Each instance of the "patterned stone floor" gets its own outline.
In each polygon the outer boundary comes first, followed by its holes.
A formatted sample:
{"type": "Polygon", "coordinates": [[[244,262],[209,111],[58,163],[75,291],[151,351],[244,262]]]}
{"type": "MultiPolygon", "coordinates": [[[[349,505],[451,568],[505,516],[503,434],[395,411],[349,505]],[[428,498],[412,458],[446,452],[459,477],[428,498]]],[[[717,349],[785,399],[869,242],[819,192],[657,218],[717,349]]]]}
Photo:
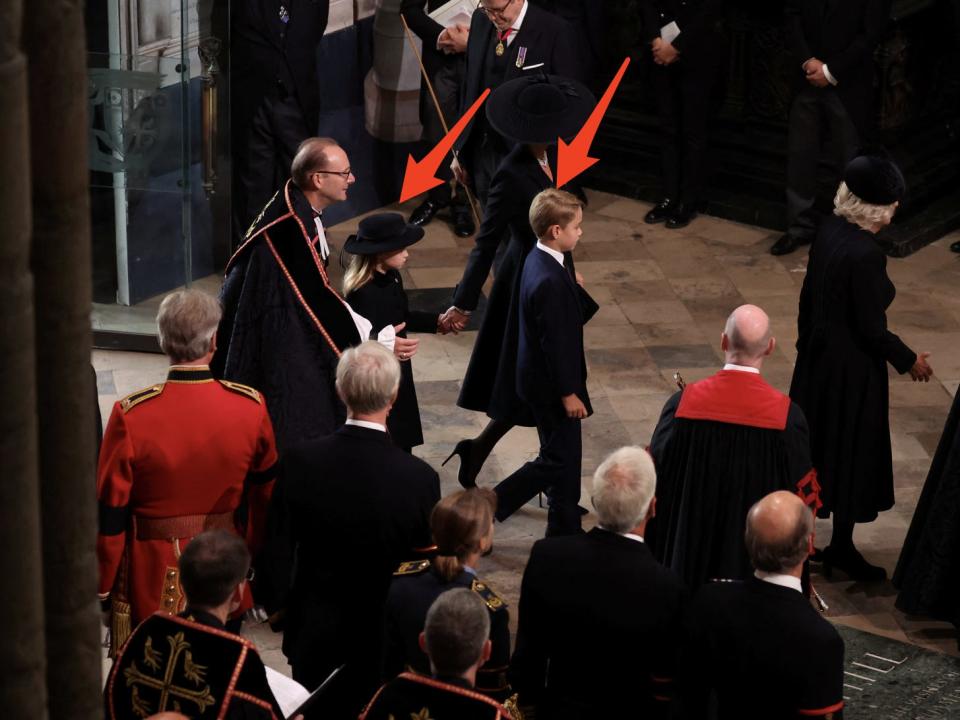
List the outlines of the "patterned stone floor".
{"type": "MultiPolygon", "coordinates": [[[[768,311],[779,346],[763,368],[766,378],[783,391],[788,389],[795,353],[797,300],[806,265],[805,251],[776,259],[767,252],[776,235],[767,230],[704,216],[678,232],[642,223],[647,204],[602,193],[591,193],[581,244],[575,252],[577,267],[602,309],[586,328],[589,387],[596,414],[584,423],[583,504],[588,505],[590,475],[606,453],[624,444],[647,445],[664,401],[674,390],[672,376],[678,369],[688,382],[706,376],[720,366],[719,337],[726,317],[735,306],[750,301],[768,311]]],[[[891,428],[898,504],[874,523],[857,528],[857,542],[869,559],[892,571],[954,393],[960,382],[960,257],[949,252],[948,245],[960,237],[956,232],[906,259],[890,259],[888,270],[899,291],[889,314],[889,324],[914,350],[930,352],[936,378],[925,386],[891,374],[891,428]]],[[[456,490],[457,461],[439,467],[458,439],[477,434],[486,418],[454,406],[476,332],[465,332],[457,336],[423,336],[413,364],[427,442],[416,453],[439,470],[444,494],[456,490]]],[[[888,582],[876,586],[814,577],[830,608],[827,615],[835,622],[956,655],[957,645],[949,625],[908,617],[892,608],[896,592],[888,582]]],[[[543,535],[546,512],[533,502],[497,529],[494,554],[481,562],[480,573],[516,608],[520,579],[532,542],[543,535]]],[[[408,288],[452,287],[458,281],[473,239],[457,239],[443,221],[435,220],[427,229],[427,236],[413,248],[404,280],[408,288]]],[[[165,361],[161,356],[94,351],[101,405],[105,420],[115,399],[163,378],[165,361]]],[[[537,453],[536,432],[517,427],[501,441],[480,476],[480,484],[491,485],[537,453]]],[[[249,629],[271,665],[286,673],[278,637],[265,628],[249,629]]],[[[338,247],[357,224],[355,220],[328,230],[328,238],[338,247]]],[[[829,522],[818,522],[820,543],[829,537],[829,522]]],[[[587,527],[596,522],[592,514],[584,519],[587,527]]],[[[575,592],[590,592],[589,588],[569,588],[575,592]]],[[[209,279],[203,289],[216,288],[209,279]]]]}

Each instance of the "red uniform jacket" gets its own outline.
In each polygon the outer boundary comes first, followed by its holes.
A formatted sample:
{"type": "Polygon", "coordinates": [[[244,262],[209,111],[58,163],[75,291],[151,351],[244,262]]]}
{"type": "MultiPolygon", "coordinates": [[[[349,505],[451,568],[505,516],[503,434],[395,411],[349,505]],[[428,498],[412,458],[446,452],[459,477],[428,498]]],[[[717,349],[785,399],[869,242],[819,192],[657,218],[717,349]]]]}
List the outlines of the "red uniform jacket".
{"type": "Polygon", "coordinates": [[[232,529],[244,536],[254,554],[260,541],[277,458],[273,430],[262,395],[248,386],[215,380],[206,366],[173,366],[166,382],[138,391],[115,404],[102,442],[98,468],[99,532],[97,542],[101,599],[113,591],[114,613],[123,615],[129,602],[130,622],[125,633],[114,618],[114,648],[119,648],[131,628],[159,609],[175,615],[185,607],[177,566],[180,553],[192,537],[205,529],[232,529]]]}

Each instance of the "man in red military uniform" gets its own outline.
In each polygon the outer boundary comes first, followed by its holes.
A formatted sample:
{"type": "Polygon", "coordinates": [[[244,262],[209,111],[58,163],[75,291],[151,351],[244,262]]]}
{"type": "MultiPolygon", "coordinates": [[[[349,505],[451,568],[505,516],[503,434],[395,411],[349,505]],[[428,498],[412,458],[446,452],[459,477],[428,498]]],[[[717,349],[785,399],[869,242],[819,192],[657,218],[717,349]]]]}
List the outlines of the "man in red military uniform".
{"type": "MultiPolygon", "coordinates": [[[[174,615],[185,608],[177,564],[180,553],[192,537],[207,529],[226,529],[242,535],[255,556],[262,532],[277,456],[272,426],[262,395],[248,386],[214,379],[208,366],[216,345],[216,329],[221,315],[218,300],[201,292],[188,290],[171,293],[161,304],[158,316],[160,346],[172,361],[166,381],[134,393],[115,404],[102,442],[98,471],[99,531],[97,543],[100,600],[112,599],[112,654],[121,647],[134,626],[159,609],[174,615]]],[[[241,609],[250,608],[251,600],[248,594],[241,609]]]]}
{"type": "Polygon", "coordinates": [[[770,386],[759,373],[764,361],[776,348],[766,313],[758,307],[745,304],[732,311],[720,340],[726,361],[723,370],[676,393],[666,402],[649,447],[657,468],[657,512],[646,537],[656,558],[694,588],[711,579],[740,579],[751,576],[753,571],[744,543],[744,524],[747,512],[756,501],[776,490],[794,491],[815,509],[819,500],[816,473],[811,464],[808,427],[802,411],[789,397],[770,386]]]}

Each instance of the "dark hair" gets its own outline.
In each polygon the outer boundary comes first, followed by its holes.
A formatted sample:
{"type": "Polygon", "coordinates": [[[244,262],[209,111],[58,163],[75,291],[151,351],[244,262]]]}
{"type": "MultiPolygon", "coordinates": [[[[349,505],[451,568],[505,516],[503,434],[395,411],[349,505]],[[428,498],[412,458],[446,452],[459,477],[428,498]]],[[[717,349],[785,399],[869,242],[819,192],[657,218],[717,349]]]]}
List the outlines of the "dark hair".
{"type": "Polygon", "coordinates": [[[440,594],[427,611],[424,628],[424,642],[434,675],[461,675],[480,659],[484,644],[489,637],[491,620],[486,605],[476,593],[466,588],[456,588],[440,594]]]}
{"type": "Polygon", "coordinates": [[[250,556],[245,543],[239,536],[224,530],[208,530],[194,537],[183,551],[179,559],[180,581],[189,605],[200,608],[215,608],[227,601],[234,590],[244,580],[250,565],[250,556]]]}
{"type": "Polygon", "coordinates": [[[431,513],[430,523],[433,539],[438,549],[438,554],[433,563],[434,571],[446,582],[452,581],[463,569],[463,560],[469,555],[479,549],[482,538],[487,534],[493,521],[496,502],[496,495],[489,489],[472,488],[454,493],[443,498],[435,505],[431,513]]]}
{"type": "Polygon", "coordinates": [[[766,572],[779,573],[793,568],[802,563],[809,553],[809,537],[814,529],[813,515],[809,507],[798,503],[794,526],[791,531],[775,539],[762,538],[758,535],[752,521],[753,509],[748,513],[745,534],[745,543],[748,554],[755,569],[766,572]]]}

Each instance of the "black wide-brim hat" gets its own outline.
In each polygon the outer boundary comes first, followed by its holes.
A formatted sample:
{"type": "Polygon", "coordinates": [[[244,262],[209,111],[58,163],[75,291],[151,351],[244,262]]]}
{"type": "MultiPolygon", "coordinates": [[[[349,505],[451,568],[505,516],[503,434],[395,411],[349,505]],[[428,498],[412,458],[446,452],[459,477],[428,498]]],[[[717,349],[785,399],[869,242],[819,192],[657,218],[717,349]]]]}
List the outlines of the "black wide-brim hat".
{"type": "Polygon", "coordinates": [[[570,140],[580,131],[596,104],[595,98],[586,86],[570,78],[539,73],[514,79],[503,83],[491,93],[486,103],[486,116],[491,126],[504,137],[521,144],[556,144],[558,139],[570,140]]]}
{"type": "Polygon", "coordinates": [[[400,213],[387,212],[371,215],[360,221],[357,233],[349,236],[344,245],[344,251],[357,255],[373,255],[398,250],[414,244],[424,236],[424,228],[406,222],[400,213]]]}
{"type": "Polygon", "coordinates": [[[906,182],[900,169],[890,158],[874,155],[860,155],[849,162],[844,171],[843,179],[850,191],[864,202],[869,204],[885,206],[901,200],[906,192],[906,182]]]}

